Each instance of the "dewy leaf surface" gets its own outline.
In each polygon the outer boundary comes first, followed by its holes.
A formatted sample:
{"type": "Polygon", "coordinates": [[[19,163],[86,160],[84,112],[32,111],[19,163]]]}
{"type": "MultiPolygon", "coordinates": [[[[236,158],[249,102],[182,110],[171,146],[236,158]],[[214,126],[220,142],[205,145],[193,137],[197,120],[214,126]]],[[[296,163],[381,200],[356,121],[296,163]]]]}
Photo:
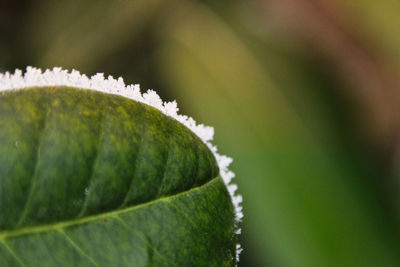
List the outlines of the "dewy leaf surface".
{"type": "Polygon", "coordinates": [[[124,97],[88,90],[55,86],[5,91],[0,94],[0,266],[233,266],[236,261],[236,234],[235,209],[225,184],[219,174],[218,165],[213,154],[200,138],[183,125],[152,107],[124,97]]]}

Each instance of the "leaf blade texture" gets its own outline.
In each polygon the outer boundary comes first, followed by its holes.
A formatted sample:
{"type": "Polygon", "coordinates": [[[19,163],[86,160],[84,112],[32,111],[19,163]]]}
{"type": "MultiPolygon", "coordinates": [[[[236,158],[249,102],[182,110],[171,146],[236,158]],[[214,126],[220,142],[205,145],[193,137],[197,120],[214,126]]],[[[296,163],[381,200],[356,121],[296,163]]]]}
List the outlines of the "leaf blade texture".
{"type": "Polygon", "coordinates": [[[0,266],[11,266],[228,266],[236,264],[235,208],[224,182],[219,173],[218,165],[212,152],[201,139],[183,125],[152,107],[123,97],[94,91],[61,86],[53,86],[2,92],[0,99],[0,266]]]}

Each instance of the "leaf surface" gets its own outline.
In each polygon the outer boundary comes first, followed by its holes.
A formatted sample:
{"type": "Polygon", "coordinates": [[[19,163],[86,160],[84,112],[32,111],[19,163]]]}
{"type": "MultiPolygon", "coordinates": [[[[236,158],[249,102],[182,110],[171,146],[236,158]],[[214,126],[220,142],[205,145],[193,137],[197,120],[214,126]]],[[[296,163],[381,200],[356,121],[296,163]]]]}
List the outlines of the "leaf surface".
{"type": "Polygon", "coordinates": [[[123,97],[94,91],[65,87],[44,87],[2,92],[0,99],[0,266],[229,266],[235,264],[235,215],[230,196],[221,177],[213,154],[199,138],[183,125],[152,107],[123,97]]]}

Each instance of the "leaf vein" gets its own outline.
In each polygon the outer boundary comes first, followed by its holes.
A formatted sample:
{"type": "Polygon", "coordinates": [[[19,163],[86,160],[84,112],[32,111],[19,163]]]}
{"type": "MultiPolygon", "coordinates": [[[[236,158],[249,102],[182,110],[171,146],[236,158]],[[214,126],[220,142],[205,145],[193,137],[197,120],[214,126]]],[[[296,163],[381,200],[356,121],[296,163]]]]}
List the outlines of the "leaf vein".
{"type": "MultiPolygon", "coordinates": [[[[141,148],[145,145],[143,144],[144,140],[144,137],[142,137],[139,142],[138,145],[138,149],[136,154],[136,158],[133,167],[134,171],[134,175],[131,179],[129,183],[128,189],[122,202],[119,207],[119,208],[123,208],[127,203],[129,199],[129,193],[132,189],[133,183],[134,185],[133,180],[135,179],[135,175],[137,171],[137,166],[140,159],[140,154],[143,149],[141,148]]],[[[147,132],[147,127],[145,129],[147,132]]]]}
{"type": "Polygon", "coordinates": [[[172,264],[172,261],[160,253],[149,241],[145,239],[140,235],[139,235],[137,231],[130,226],[125,220],[118,215],[114,216],[112,216],[116,219],[125,227],[128,231],[137,236],[144,241],[149,248],[150,248],[166,262],[172,264]]]}
{"type": "Polygon", "coordinates": [[[11,237],[19,236],[21,235],[35,233],[43,232],[51,230],[56,230],[61,228],[65,229],[67,227],[71,226],[85,223],[97,220],[102,220],[106,217],[110,216],[114,216],[152,205],[164,201],[169,202],[174,199],[186,194],[195,192],[200,190],[208,185],[212,184],[218,180],[222,180],[221,176],[217,176],[206,183],[200,186],[194,187],[189,190],[157,199],[144,203],[122,209],[115,210],[82,218],[67,221],[63,221],[53,224],[34,226],[22,228],[15,230],[6,231],[0,232],[0,240],[11,237]]]}
{"type": "Polygon", "coordinates": [[[58,229],[58,232],[64,236],[68,242],[72,244],[75,249],[81,254],[84,256],[91,262],[96,266],[99,266],[95,260],[85,253],[85,251],[62,229],[58,229]]]}
{"type": "Polygon", "coordinates": [[[1,239],[1,242],[4,246],[17,261],[19,263],[23,266],[25,267],[26,266],[25,264],[15,252],[6,242],[4,239],[1,239]]]}
{"type": "Polygon", "coordinates": [[[157,195],[159,198],[162,191],[165,180],[166,173],[168,169],[169,163],[170,165],[171,153],[171,147],[170,149],[171,143],[171,139],[173,138],[168,138],[168,143],[167,148],[168,146],[167,159],[163,167],[162,177],[161,178],[160,185],[158,189],[157,195]]]}
{"type": "Polygon", "coordinates": [[[189,221],[194,227],[195,228],[200,228],[199,225],[194,222],[187,213],[183,211],[174,204],[173,203],[169,203],[174,209],[185,217],[185,219],[189,221]]]}
{"type": "MultiPolygon", "coordinates": [[[[38,145],[37,152],[35,158],[35,164],[30,181],[30,186],[28,196],[26,200],[24,208],[17,223],[17,226],[21,225],[26,217],[27,213],[29,210],[30,204],[32,200],[34,189],[36,186],[36,181],[37,177],[38,167],[40,160],[41,148],[43,140],[43,133],[48,126],[48,122],[49,116],[52,109],[50,104],[47,108],[46,114],[40,127],[39,134],[38,142],[37,147],[38,145]]],[[[49,104],[50,100],[48,100],[49,104]]]]}
{"type": "Polygon", "coordinates": [[[78,217],[82,217],[85,213],[87,208],[88,203],[90,194],[91,193],[90,186],[95,172],[94,170],[96,166],[98,160],[101,153],[103,143],[104,133],[103,129],[104,117],[105,115],[101,111],[99,121],[98,138],[95,140],[99,140],[96,146],[96,155],[91,164],[91,169],[89,178],[87,183],[88,189],[89,190],[85,195],[85,200],[82,206],[81,210],[78,215],[78,217]]]}

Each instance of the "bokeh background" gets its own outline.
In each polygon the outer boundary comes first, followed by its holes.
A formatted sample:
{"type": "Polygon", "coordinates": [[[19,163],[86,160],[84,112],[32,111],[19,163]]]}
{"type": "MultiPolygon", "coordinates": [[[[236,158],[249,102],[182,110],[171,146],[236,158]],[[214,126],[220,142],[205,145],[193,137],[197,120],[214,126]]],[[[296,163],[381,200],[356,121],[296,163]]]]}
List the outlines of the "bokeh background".
{"type": "Polygon", "coordinates": [[[235,180],[244,199],[244,216],[241,242],[244,249],[239,266],[400,266],[400,51],[400,2],[391,0],[232,0],[206,1],[184,0],[88,0],[72,1],[38,0],[13,1],[0,0],[0,71],[23,69],[28,65],[44,68],[59,66],[69,69],[75,68],[89,75],[101,72],[117,77],[123,76],[126,83],[140,83],[142,90],[156,89],[165,101],[177,100],[182,113],[192,116],[199,122],[216,127],[215,141],[220,152],[235,158],[231,167],[237,176],[235,180]]]}

